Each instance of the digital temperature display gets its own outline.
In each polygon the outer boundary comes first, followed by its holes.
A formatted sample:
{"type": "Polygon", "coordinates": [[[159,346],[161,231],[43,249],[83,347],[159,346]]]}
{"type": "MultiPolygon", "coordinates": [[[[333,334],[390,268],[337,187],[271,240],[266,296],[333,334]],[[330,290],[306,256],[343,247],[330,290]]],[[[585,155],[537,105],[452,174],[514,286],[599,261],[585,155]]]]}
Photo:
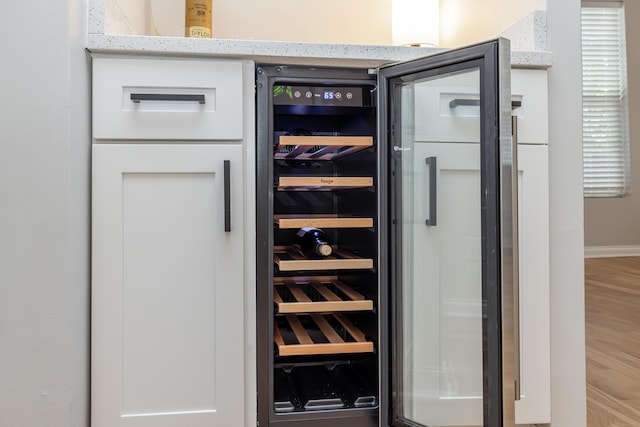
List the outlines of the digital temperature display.
{"type": "Polygon", "coordinates": [[[317,86],[279,85],[274,92],[274,105],[295,105],[355,107],[371,105],[371,90],[369,86],[317,86]],[[365,87],[367,96],[365,98],[365,87]]]}

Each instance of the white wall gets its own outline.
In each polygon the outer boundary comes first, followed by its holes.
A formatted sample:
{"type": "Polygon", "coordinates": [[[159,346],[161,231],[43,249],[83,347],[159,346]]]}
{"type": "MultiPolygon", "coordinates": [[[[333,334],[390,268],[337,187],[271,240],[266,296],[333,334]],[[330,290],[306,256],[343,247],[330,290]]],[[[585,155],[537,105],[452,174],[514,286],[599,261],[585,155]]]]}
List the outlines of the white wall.
{"type": "Polygon", "coordinates": [[[640,52],[637,47],[637,42],[640,38],[640,28],[637,24],[640,20],[640,1],[625,1],[625,16],[627,36],[628,96],[629,108],[631,157],[631,193],[628,197],[620,198],[585,199],[585,243],[586,247],[631,246],[640,247],[640,192],[640,121],[636,119],[640,116],[640,81],[637,77],[640,73],[640,52]]]}
{"type": "MultiPolygon", "coordinates": [[[[231,39],[289,41],[349,44],[391,44],[391,0],[324,0],[320,3],[311,1],[289,0],[214,0],[212,4],[212,30],[214,38],[231,39]]],[[[171,0],[106,0],[108,18],[127,15],[128,25],[107,22],[107,31],[156,35],[155,26],[159,35],[182,35],[184,31],[184,3],[171,0]],[[155,13],[155,18],[146,23],[142,14],[150,4],[155,13]]]]}
{"type": "Polygon", "coordinates": [[[84,49],[86,18],[86,0],[51,0],[43,2],[6,2],[0,15],[0,50],[3,56],[0,71],[0,198],[0,425],[4,427],[71,427],[88,425],[88,381],[89,209],[89,121],[88,66],[84,49]]]}
{"type": "MultiPolygon", "coordinates": [[[[391,29],[392,22],[391,13],[393,0],[324,0],[319,8],[317,2],[294,0],[213,0],[213,33],[215,38],[358,44],[387,45],[392,44],[391,29]]],[[[494,38],[504,30],[533,10],[545,10],[547,0],[439,0],[440,12],[440,47],[456,47],[494,38]]],[[[107,17],[106,32],[129,34],[156,34],[154,26],[161,35],[181,36],[184,31],[184,3],[173,0],[106,0],[107,17]],[[152,19],[145,18],[145,14],[155,16],[155,26],[152,19]]],[[[425,23],[431,22],[425,17],[425,23]]]]}
{"type": "Polygon", "coordinates": [[[546,0],[444,0],[440,0],[440,47],[457,47],[467,45],[494,38],[503,31],[533,10],[546,10],[546,0]]]}
{"type": "Polygon", "coordinates": [[[550,236],[551,390],[551,418],[553,427],[586,427],[586,403],[584,311],[583,208],[582,189],[581,102],[580,6],[580,0],[550,0],[547,5],[548,35],[549,48],[553,53],[553,65],[549,70],[549,112],[550,236]]]}
{"type": "Polygon", "coordinates": [[[246,39],[334,43],[363,44],[389,44],[391,39],[390,0],[323,0],[322,2],[293,0],[233,0],[229,1],[213,1],[213,31],[214,37],[246,39]]]}

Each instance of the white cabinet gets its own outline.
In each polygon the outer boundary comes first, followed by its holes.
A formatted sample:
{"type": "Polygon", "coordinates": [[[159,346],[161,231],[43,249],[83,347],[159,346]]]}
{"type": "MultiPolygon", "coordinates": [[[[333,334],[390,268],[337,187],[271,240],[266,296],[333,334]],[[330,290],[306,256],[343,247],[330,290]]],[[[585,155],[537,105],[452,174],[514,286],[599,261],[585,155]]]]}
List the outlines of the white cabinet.
{"type": "MultiPolygon", "coordinates": [[[[438,425],[472,425],[481,419],[482,385],[471,375],[482,362],[481,342],[477,342],[480,312],[475,311],[481,298],[479,281],[480,253],[480,202],[475,197],[480,184],[479,167],[479,145],[463,143],[417,143],[415,150],[415,180],[409,189],[414,195],[413,216],[417,221],[404,227],[411,227],[414,238],[412,250],[423,261],[414,263],[413,277],[431,278],[446,286],[417,286],[410,298],[416,305],[410,309],[417,318],[416,323],[433,326],[419,330],[412,339],[415,343],[410,359],[414,369],[419,372],[413,385],[417,392],[425,393],[424,400],[414,411],[436,412],[448,405],[456,410],[439,411],[448,416],[437,420],[438,425]],[[429,165],[424,160],[428,158],[437,158],[437,227],[424,226],[430,215],[429,165]],[[442,367],[446,368],[446,378],[441,378],[442,367]]],[[[516,424],[550,423],[550,341],[549,284],[548,146],[544,144],[518,144],[518,209],[520,314],[520,374],[521,398],[516,403],[516,424]]]]}
{"type": "Polygon", "coordinates": [[[214,71],[211,76],[190,77],[195,61],[186,61],[181,69],[174,61],[143,59],[100,58],[94,62],[94,134],[92,158],[92,341],[91,422],[93,427],[193,427],[218,426],[241,427],[255,423],[255,403],[246,397],[255,395],[255,337],[254,331],[255,293],[255,210],[253,125],[254,102],[252,64],[230,61],[203,61],[196,69],[214,71]],[[178,94],[190,87],[215,87],[217,95],[233,93],[234,99],[217,97],[213,113],[194,109],[180,100],[172,107],[173,100],[148,101],[147,110],[123,113],[115,107],[131,100],[121,92],[141,70],[157,69],[154,86],[168,81],[178,94]],[[154,122],[162,129],[163,122],[173,130],[161,139],[154,122]],[[220,70],[239,72],[228,80],[220,79],[220,70]],[[119,104],[108,101],[113,98],[105,88],[118,92],[119,104]],[[228,117],[211,125],[206,120],[221,116],[228,117]]]}
{"type": "Polygon", "coordinates": [[[512,114],[518,118],[518,144],[548,144],[548,85],[547,72],[543,70],[519,69],[514,69],[511,73],[511,86],[512,100],[514,103],[512,114]]]}
{"type": "Polygon", "coordinates": [[[93,365],[93,426],[243,426],[243,358],[237,356],[244,348],[243,303],[243,271],[242,175],[242,147],[235,145],[200,146],[114,145],[98,145],[94,147],[93,176],[93,365]],[[231,231],[225,231],[225,193],[224,160],[230,160],[229,189],[230,193],[231,231]]]}
{"type": "Polygon", "coordinates": [[[195,140],[241,140],[244,134],[243,105],[243,64],[238,61],[147,59],[100,57],[93,60],[93,138],[98,139],[129,140],[172,140],[176,141],[195,140]]]}
{"type": "Polygon", "coordinates": [[[550,422],[550,338],[549,283],[549,247],[548,146],[543,144],[533,145],[518,144],[518,210],[520,275],[520,361],[521,399],[516,402],[516,424],[545,424],[550,422]]]}
{"type": "MultiPolygon", "coordinates": [[[[416,140],[427,142],[479,142],[480,128],[479,117],[480,113],[479,104],[478,73],[466,73],[440,80],[434,80],[433,84],[417,86],[415,94],[416,104],[416,140]],[[431,125],[438,122],[438,126],[431,125]]],[[[548,144],[548,129],[547,76],[546,71],[540,70],[514,69],[511,73],[512,114],[518,118],[518,141],[522,144],[548,144]]]]}
{"type": "Polygon", "coordinates": [[[549,272],[549,187],[548,164],[548,112],[547,73],[543,70],[529,70],[512,70],[512,99],[521,104],[512,110],[516,126],[518,177],[519,301],[520,369],[520,400],[516,401],[515,414],[517,424],[550,424],[550,349],[549,272]]]}
{"type": "Polygon", "coordinates": [[[434,142],[479,143],[480,129],[480,110],[479,106],[480,92],[479,85],[480,73],[478,69],[473,72],[468,72],[450,76],[445,79],[433,79],[427,84],[417,85],[415,89],[415,141],[434,142]]]}
{"type": "Polygon", "coordinates": [[[458,143],[416,143],[410,179],[408,169],[404,173],[405,193],[403,209],[410,209],[413,221],[402,223],[413,240],[405,249],[405,257],[413,256],[412,269],[404,268],[403,275],[414,284],[403,291],[409,294],[404,310],[416,327],[405,332],[405,339],[412,344],[405,356],[405,362],[414,373],[410,388],[415,403],[412,408],[406,408],[416,419],[429,421],[429,425],[447,426],[480,425],[483,419],[483,403],[482,362],[483,358],[482,325],[482,249],[480,159],[480,144],[458,143]],[[436,201],[436,219],[429,202],[436,201]]]}

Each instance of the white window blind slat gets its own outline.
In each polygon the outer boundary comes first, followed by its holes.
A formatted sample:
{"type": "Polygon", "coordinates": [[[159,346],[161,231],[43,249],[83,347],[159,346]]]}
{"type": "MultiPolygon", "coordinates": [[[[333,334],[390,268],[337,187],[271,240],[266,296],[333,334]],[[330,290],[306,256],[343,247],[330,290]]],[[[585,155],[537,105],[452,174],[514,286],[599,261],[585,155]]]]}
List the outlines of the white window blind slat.
{"type": "Polygon", "coordinates": [[[584,173],[584,193],[586,197],[619,197],[629,193],[629,145],[627,99],[626,55],[624,18],[624,10],[622,5],[614,4],[610,7],[590,6],[585,3],[582,8],[582,50],[583,94],[583,151],[584,173]]]}

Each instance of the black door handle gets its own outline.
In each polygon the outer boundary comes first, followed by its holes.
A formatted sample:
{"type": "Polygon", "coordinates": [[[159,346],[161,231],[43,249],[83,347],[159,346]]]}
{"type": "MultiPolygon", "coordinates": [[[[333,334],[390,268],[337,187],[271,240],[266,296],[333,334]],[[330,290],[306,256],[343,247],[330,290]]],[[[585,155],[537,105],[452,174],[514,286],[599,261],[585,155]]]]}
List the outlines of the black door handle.
{"type": "Polygon", "coordinates": [[[429,218],[425,220],[427,226],[437,226],[437,159],[434,155],[433,157],[426,157],[426,163],[429,167],[429,180],[428,184],[429,192],[429,218]]]}
{"type": "Polygon", "coordinates": [[[225,232],[231,232],[231,217],[230,194],[230,160],[224,160],[224,212],[225,232]]]}

